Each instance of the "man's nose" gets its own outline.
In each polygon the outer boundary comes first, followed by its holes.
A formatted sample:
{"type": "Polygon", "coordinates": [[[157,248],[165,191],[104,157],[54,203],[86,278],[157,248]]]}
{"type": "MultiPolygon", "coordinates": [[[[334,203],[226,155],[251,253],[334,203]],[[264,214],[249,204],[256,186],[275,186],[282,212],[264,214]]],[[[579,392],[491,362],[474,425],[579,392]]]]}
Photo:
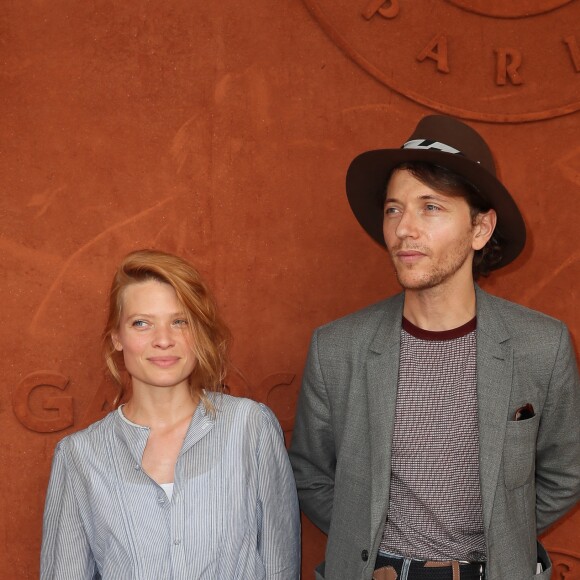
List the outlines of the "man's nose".
{"type": "Polygon", "coordinates": [[[409,237],[415,238],[418,234],[419,228],[418,217],[412,212],[407,210],[402,212],[401,216],[397,225],[395,233],[401,239],[409,237]]]}

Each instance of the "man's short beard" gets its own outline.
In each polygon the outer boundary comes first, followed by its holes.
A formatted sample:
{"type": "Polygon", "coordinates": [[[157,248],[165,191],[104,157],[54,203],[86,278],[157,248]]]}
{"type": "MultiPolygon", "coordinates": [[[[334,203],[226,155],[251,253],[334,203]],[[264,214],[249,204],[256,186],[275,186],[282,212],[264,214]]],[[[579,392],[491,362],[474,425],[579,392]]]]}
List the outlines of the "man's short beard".
{"type": "MultiPolygon", "coordinates": [[[[395,248],[391,254],[391,258],[397,279],[402,288],[406,290],[414,290],[419,291],[432,289],[442,284],[446,281],[451,278],[461,269],[472,254],[471,246],[466,245],[461,253],[459,248],[449,254],[449,259],[441,264],[435,266],[431,269],[427,271],[417,280],[413,276],[403,276],[400,271],[409,274],[409,270],[405,271],[402,266],[399,270],[395,265],[395,260],[392,255],[400,248],[395,248]],[[404,280],[410,277],[412,280],[404,280]]],[[[406,248],[409,249],[416,249],[422,251],[420,248],[406,248]]]]}

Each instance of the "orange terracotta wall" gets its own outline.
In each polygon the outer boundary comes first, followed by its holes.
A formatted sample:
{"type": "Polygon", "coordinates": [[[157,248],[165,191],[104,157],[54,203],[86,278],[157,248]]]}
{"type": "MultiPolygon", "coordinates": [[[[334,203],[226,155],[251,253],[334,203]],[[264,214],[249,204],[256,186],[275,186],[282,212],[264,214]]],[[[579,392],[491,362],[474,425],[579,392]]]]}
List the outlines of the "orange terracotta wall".
{"type": "MultiPolygon", "coordinates": [[[[577,343],[580,338],[578,220],[580,176],[579,102],[580,88],[580,3],[567,0],[413,0],[307,0],[203,2],[199,0],[33,0],[3,3],[0,19],[1,137],[0,255],[2,262],[2,390],[0,394],[0,468],[2,476],[0,535],[0,576],[16,580],[37,578],[43,500],[54,446],[62,436],[98,418],[109,408],[111,393],[100,362],[99,337],[104,318],[106,290],[115,264],[128,250],[155,247],[179,253],[197,264],[213,287],[234,334],[232,390],[269,403],[289,435],[309,336],[316,326],[398,290],[385,254],[367,238],[351,215],[343,189],[348,162],[362,150],[402,144],[420,116],[435,110],[469,118],[495,148],[504,180],[519,201],[532,236],[522,259],[483,283],[487,290],[566,320],[577,343]]],[[[576,511],[544,538],[556,560],[558,578],[580,578],[580,511],[576,511]]],[[[323,556],[324,536],[304,522],[304,578],[312,578],[312,567],[323,556]]]]}

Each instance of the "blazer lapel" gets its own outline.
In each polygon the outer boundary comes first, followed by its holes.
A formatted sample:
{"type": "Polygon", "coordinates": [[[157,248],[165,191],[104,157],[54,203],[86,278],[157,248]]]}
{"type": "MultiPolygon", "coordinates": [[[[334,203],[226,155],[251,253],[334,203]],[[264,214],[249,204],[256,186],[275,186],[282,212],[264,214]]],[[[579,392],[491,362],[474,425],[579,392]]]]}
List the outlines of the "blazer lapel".
{"type": "Polygon", "coordinates": [[[485,530],[489,528],[503,450],[504,441],[512,383],[513,355],[508,329],[494,307],[493,302],[494,298],[477,288],[477,379],[480,450],[480,477],[485,530]]]}
{"type": "Polygon", "coordinates": [[[399,294],[388,301],[383,315],[369,349],[367,360],[368,410],[371,469],[371,530],[382,529],[388,499],[390,479],[392,436],[394,426],[399,362],[401,322],[402,322],[403,294],[399,294]]]}

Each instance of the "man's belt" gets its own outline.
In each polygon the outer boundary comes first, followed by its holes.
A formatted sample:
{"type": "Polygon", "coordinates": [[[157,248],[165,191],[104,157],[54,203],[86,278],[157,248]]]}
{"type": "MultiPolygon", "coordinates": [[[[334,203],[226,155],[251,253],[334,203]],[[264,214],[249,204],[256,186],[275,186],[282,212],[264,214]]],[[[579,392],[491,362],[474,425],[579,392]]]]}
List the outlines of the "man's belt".
{"type": "Polygon", "coordinates": [[[445,561],[430,561],[418,560],[401,557],[383,555],[379,553],[376,563],[373,580],[395,580],[400,579],[403,568],[408,569],[408,580],[484,580],[485,563],[481,562],[445,561]]]}

